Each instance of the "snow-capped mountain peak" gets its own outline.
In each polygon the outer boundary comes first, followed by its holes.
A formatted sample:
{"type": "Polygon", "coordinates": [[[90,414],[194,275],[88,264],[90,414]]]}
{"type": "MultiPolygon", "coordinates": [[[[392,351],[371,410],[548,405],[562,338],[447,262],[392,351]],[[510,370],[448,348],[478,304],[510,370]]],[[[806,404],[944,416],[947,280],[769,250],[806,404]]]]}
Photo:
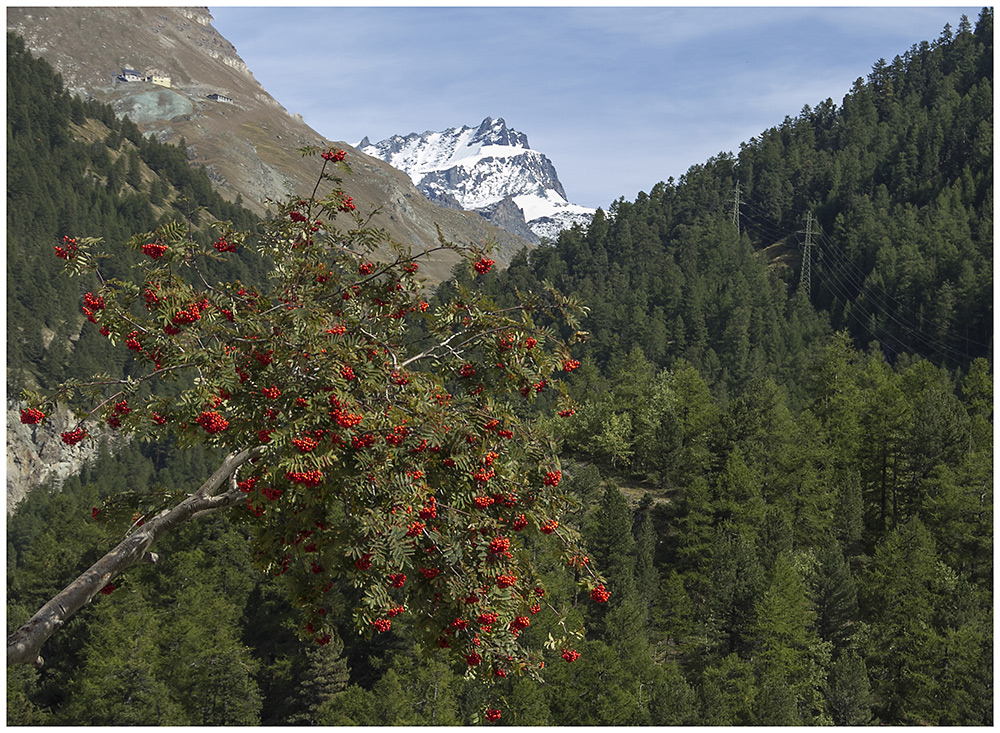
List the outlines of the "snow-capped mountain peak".
{"type": "Polygon", "coordinates": [[[595,210],[569,203],[552,163],[545,155],[530,149],[526,135],[508,127],[503,119],[487,117],[478,127],[463,126],[438,132],[431,131],[393,136],[374,144],[366,137],[356,146],[363,152],[383,160],[408,174],[416,186],[432,200],[456,208],[476,211],[499,226],[532,241],[545,237],[555,238],[560,230],[576,223],[588,224],[595,210]]]}

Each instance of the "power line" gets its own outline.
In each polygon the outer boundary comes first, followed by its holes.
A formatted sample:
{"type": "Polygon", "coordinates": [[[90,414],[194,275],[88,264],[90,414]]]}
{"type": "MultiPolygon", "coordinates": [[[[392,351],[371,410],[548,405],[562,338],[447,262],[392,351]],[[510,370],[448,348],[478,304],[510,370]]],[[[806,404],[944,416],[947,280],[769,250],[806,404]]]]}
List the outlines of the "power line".
{"type": "MultiPolygon", "coordinates": [[[[774,242],[803,233],[807,236],[803,248],[803,259],[800,274],[800,287],[805,286],[807,295],[811,295],[812,262],[812,247],[816,245],[821,256],[819,261],[829,263],[829,273],[821,267],[815,271],[833,299],[852,315],[853,319],[885,348],[894,353],[899,350],[872,330],[862,317],[898,345],[903,346],[905,342],[900,339],[900,335],[909,336],[913,346],[933,352],[945,359],[960,366],[972,358],[968,351],[961,351],[936,338],[927,334],[905,317],[903,311],[910,312],[908,308],[874,281],[837,247],[830,237],[818,226],[819,241],[812,241],[811,212],[807,210],[807,228],[805,232],[788,230],[772,220],[768,212],[749,200],[742,199],[740,212],[745,222],[761,235],[774,242]],[[881,323],[892,322],[901,329],[899,334],[890,333],[881,323]],[[866,293],[885,297],[876,300],[860,298],[866,293]],[[899,312],[889,311],[886,300],[893,301],[899,312]]],[[[948,333],[956,339],[987,348],[987,345],[949,330],[948,333]]]]}

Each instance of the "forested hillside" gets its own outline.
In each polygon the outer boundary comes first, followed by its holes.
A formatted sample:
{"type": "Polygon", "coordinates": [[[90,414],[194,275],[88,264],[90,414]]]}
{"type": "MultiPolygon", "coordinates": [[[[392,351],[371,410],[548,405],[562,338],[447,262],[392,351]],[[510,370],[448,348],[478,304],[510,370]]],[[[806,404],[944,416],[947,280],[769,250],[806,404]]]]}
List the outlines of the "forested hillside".
{"type": "MultiPolygon", "coordinates": [[[[576,662],[548,664],[543,685],[515,675],[498,681],[507,725],[989,725],[993,724],[992,11],[984,8],[974,27],[966,19],[859,80],[840,106],[824,101],[747,142],[736,155],[721,155],[606,212],[474,283],[500,302],[547,279],[587,304],[589,340],[574,348],[581,367],[564,378],[578,403],[575,414],[551,426],[562,438],[565,476],[582,507],[575,519],[612,595],[604,607],[583,602],[553,556],[539,556],[552,603],[566,602],[589,629],[576,662]],[[811,279],[801,278],[808,241],[811,279]]],[[[135,569],[49,641],[41,671],[13,667],[8,674],[8,724],[469,724],[482,706],[483,691],[430,652],[415,651],[420,630],[400,616],[390,632],[365,641],[344,618],[332,643],[320,647],[297,640],[298,618],[272,578],[253,573],[248,532],[235,515],[193,523],[158,546],[163,562],[135,569]]],[[[81,325],[74,282],[58,277],[50,248],[66,233],[120,239],[168,214],[159,207],[176,194],[151,173],[164,171],[175,188],[185,174],[180,151],[143,139],[104,108],[71,100],[47,67],[8,43],[8,241],[8,291],[9,327],[9,384],[63,379],[91,334],[68,346],[81,325]],[[73,132],[98,120],[109,129],[109,144],[73,142],[73,132]],[[41,344],[45,328],[67,349],[58,361],[41,344]],[[30,268],[47,273],[9,294],[30,268]]],[[[35,490],[8,521],[8,631],[13,630],[129,526],[94,520],[94,510],[126,486],[154,503],[157,490],[197,485],[209,464],[204,453],[129,444],[100,458],[57,491],[35,490]]],[[[192,182],[185,196],[227,219],[239,217],[192,182]]],[[[523,635],[541,645],[553,624],[542,612],[523,635]]],[[[358,592],[345,582],[334,591],[348,608],[358,592]]],[[[95,349],[89,370],[114,370],[95,349]]],[[[256,264],[225,276],[253,279],[256,264]]]]}
{"type": "MultiPolygon", "coordinates": [[[[8,384],[15,392],[33,382],[51,387],[68,377],[80,377],[103,371],[123,372],[119,358],[95,330],[80,328],[85,321],[77,305],[84,292],[95,287],[93,282],[74,281],[59,275],[60,261],[52,256],[52,248],[64,235],[98,237],[110,242],[123,242],[137,232],[151,231],[163,222],[190,217],[198,225],[194,235],[210,242],[212,220],[232,220],[237,227],[253,227],[255,217],[240,206],[226,201],[215,191],[206,173],[189,165],[186,150],[144,136],[130,120],[117,118],[109,106],[71,96],[48,64],[27,54],[22,39],[8,35],[7,106],[7,352],[8,384]]],[[[119,277],[143,255],[125,250],[109,266],[109,276],[119,277]]],[[[261,272],[261,263],[240,263],[230,277],[250,277],[261,272]]]]}

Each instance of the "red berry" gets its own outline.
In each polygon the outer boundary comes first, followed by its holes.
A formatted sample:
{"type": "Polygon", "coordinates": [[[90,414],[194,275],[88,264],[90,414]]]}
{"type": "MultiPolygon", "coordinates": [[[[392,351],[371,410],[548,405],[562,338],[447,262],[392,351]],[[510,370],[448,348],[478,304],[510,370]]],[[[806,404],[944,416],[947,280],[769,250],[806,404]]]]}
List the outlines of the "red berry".
{"type": "Polygon", "coordinates": [[[476,271],[480,274],[484,274],[488,272],[496,261],[483,257],[473,265],[476,271]]]}
{"type": "Polygon", "coordinates": [[[486,719],[492,722],[501,719],[501,711],[498,709],[487,708],[485,712],[486,719]]]}

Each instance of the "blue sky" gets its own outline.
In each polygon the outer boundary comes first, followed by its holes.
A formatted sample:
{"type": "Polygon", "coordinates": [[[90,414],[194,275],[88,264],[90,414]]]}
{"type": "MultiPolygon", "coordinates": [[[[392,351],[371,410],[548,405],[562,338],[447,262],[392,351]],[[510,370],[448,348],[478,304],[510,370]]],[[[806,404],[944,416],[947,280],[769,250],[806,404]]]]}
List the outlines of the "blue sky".
{"type": "Polygon", "coordinates": [[[366,135],[374,142],[396,134],[478,125],[486,117],[501,117],[553,161],[570,202],[604,208],[623,195],[627,200],[719,152],[737,152],[741,142],[830,97],[839,105],[857,77],[866,77],[880,56],[889,60],[923,40],[934,41],[948,22],[955,28],[964,12],[974,26],[980,7],[629,7],[263,7],[210,6],[216,29],[234,45],[259,82],[291,113],[300,113],[311,127],[328,138],[354,144],[366,135]]]}

